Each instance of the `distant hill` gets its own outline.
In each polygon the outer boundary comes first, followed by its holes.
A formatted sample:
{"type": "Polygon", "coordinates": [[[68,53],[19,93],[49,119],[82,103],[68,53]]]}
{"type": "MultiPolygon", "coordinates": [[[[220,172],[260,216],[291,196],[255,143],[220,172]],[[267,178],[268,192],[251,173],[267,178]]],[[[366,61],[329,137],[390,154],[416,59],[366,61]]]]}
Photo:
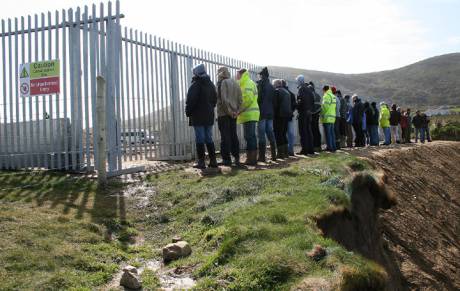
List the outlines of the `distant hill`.
{"type": "Polygon", "coordinates": [[[372,73],[360,74],[341,74],[282,67],[271,67],[272,69],[285,72],[294,77],[299,74],[305,75],[306,80],[312,80],[316,84],[317,89],[325,84],[331,84],[341,89],[342,93],[349,94],[355,93],[367,99],[377,101],[384,100],[388,102],[406,106],[415,106],[424,107],[440,105],[460,105],[460,53],[453,53],[430,58],[398,69],[372,73]]]}

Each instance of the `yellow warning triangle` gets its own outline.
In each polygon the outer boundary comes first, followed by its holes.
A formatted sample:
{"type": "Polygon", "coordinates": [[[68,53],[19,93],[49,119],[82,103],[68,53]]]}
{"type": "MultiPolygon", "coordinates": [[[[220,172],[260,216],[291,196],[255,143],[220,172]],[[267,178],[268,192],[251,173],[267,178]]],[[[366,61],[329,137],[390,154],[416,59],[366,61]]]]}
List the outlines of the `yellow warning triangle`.
{"type": "Polygon", "coordinates": [[[22,72],[21,70],[20,78],[27,78],[29,77],[29,73],[27,71],[26,67],[23,67],[22,72]]]}

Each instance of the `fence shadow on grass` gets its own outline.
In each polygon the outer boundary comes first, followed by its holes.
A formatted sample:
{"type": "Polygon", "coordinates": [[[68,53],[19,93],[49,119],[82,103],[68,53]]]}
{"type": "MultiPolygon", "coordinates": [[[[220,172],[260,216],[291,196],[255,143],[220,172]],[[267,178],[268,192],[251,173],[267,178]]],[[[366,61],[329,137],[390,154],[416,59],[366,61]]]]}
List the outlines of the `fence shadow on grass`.
{"type": "Polygon", "coordinates": [[[126,204],[124,197],[121,193],[122,184],[115,181],[105,189],[98,189],[96,180],[80,175],[75,175],[58,172],[30,171],[4,171],[0,173],[0,202],[7,203],[17,203],[19,202],[30,203],[35,206],[47,208],[62,212],[63,215],[69,215],[79,219],[88,218],[92,221],[98,223],[110,219],[126,220],[126,204]]]}

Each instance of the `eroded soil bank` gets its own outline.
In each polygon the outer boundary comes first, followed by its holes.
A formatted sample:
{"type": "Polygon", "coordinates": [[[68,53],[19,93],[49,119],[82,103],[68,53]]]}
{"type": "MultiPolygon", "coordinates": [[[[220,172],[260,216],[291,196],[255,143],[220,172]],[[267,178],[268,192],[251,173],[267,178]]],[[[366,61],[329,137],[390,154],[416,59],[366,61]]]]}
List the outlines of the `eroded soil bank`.
{"type": "Polygon", "coordinates": [[[423,145],[413,145],[349,151],[367,160],[378,170],[384,171],[386,187],[396,196],[397,205],[380,213],[380,225],[383,236],[383,244],[388,253],[394,260],[402,274],[405,287],[412,290],[460,290],[460,142],[434,142],[423,145]]]}

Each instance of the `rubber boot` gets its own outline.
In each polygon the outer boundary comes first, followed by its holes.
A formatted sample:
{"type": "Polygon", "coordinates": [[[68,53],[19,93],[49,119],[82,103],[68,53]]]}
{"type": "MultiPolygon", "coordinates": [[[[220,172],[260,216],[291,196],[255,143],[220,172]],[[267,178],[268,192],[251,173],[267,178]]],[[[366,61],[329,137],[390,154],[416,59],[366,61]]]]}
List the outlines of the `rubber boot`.
{"type": "Polygon", "coordinates": [[[276,161],[277,157],[277,151],[276,144],[274,143],[270,143],[271,156],[271,160],[274,161],[276,161]]]}
{"type": "Polygon", "coordinates": [[[240,157],[241,156],[238,155],[234,156],[234,162],[235,166],[239,167],[241,166],[240,157]]]}
{"type": "Polygon", "coordinates": [[[257,150],[250,150],[252,151],[247,151],[247,157],[245,163],[247,165],[248,165],[252,166],[257,165],[257,150]]]}
{"type": "Polygon", "coordinates": [[[196,168],[200,169],[204,169],[206,168],[205,161],[205,145],[203,144],[196,144],[197,162],[193,167],[196,168]]]}
{"type": "Polygon", "coordinates": [[[215,147],[214,143],[207,143],[206,145],[208,152],[210,160],[209,167],[213,168],[217,168],[218,167],[217,162],[216,156],[215,147]]]}
{"type": "Polygon", "coordinates": [[[257,160],[258,162],[262,162],[265,163],[266,161],[266,146],[260,146],[259,144],[259,155],[257,160]]]}

